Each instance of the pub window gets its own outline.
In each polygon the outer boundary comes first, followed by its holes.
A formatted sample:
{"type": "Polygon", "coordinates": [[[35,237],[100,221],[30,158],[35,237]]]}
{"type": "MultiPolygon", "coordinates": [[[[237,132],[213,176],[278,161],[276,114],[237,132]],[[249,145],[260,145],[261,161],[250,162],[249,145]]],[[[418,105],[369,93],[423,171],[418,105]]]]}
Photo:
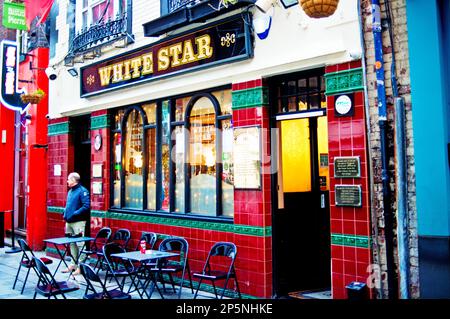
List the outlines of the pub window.
{"type": "Polygon", "coordinates": [[[112,208],[137,210],[171,214],[179,214],[195,216],[233,217],[234,212],[233,159],[233,134],[231,116],[231,89],[172,99],[130,107],[116,111],[113,115],[111,157],[114,164],[111,169],[112,175],[111,203],[112,208]]]}
{"type": "Polygon", "coordinates": [[[123,166],[124,184],[125,191],[124,198],[124,206],[127,208],[143,209],[143,181],[144,151],[144,137],[143,118],[141,113],[137,109],[133,109],[124,119],[126,124],[124,134],[123,148],[124,148],[123,166]]]}
{"type": "Polygon", "coordinates": [[[92,25],[103,22],[107,22],[110,20],[114,20],[116,16],[122,13],[126,10],[126,0],[84,0],[80,1],[77,1],[77,11],[79,15],[77,18],[78,32],[87,29],[92,25]]]}

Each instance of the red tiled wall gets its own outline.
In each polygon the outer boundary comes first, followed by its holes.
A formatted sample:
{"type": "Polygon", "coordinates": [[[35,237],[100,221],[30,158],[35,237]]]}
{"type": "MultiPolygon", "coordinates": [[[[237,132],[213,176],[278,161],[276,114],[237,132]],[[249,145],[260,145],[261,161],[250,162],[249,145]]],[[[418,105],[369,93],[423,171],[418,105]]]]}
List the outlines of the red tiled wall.
{"type": "MultiPolygon", "coordinates": [[[[110,181],[109,177],[110,169],[110,128],[101,128],[97,129],[91,130],[91,209],[96,210],[107,210],[109,206],[110,186],[110,181]],[[92,170],[94,164],[102,164],[102,178],[98,178],[92,177],[92,170]],[[103,194],[93,194],[93,190],[92,185],[93,182],[103,182],[102,190],[103,194]],[[96,135],[102,135],[102,145],[99,151],[95,150],[94,145],[94,140],[96,135]]],[[[108,111],[104,110],[103,111],[99,111],[91,113],[91,117],[106,115],[108,111]]]]}
{"type": "MultiPolygon", "coordinates": [[[[236,261],[236,269],[241,293],[262,298],[270,298],[272,294],[272,238],[238,234],[209,230],[173,226],[131,221],[91,217],[91,236],[94,236],[101,227],[108,226],[114,231],[120,228],[128,228],[132,234],[131,247],[135,247],[143,231],[150,231],[158,233],[185,237],[189,243],[189,259],[191,271],[200,271],[211,247],[216,241],[232,241],[238,246],[238,257],[236,261]]],[[[270,162],[264,165],[264,173],[262,179],[262,190],[235,191],[235,224],[264,227],[271,226],[270,162]]],[[[97,152],[93,147],[95,141],[92,140],[91,159],[92,163],[104,163],[103,170],[103,195],[91,195],[91,205],[93,210],[106,211],[109,207],[109,162],[110,134],[109,129],[104,128],[90,131],[93,140],[98,133],[102,135],[102,148],[97,152]]],[[[243,110],[233,110],[233,122],[235,127],[258,124],[263,128],[262,133],[265,148],[264,153],[265,159],[270,155],[269,138],[269,120],[266,107],[261,106],[243,110]]],[[[49,149],[49,168],[53,169],[53,163],[63,163],[63,173],[70,164],[73,168],[73,149],[69,152],[68,136],[63,135],[48,138],[51,145],[49,149]]],[[[49,172],[49,206],[64,207],[66,192],[66,175],[59,178],[53,178],[49,172]]],[[[48,213],[48,237],[55,237],[63,235],[64,224],[61,213],[48,213]]],[[[244,83],[234,84],[233,89],[251,88],[257,85],[261,86],[262,80],[257,80],[244,83]]],[[[105,114],[107,110],[91,113],[91,117],[105,114]]],[[[100,179],[92,177],[92,182],[100,179]]]]}
{"type": "MultiPolygon", "coordinates": [[[[369,179],[368,174],[366,146],[367,140],[364,107],[364,94],[361,90],[354,93],[354,115],[349,117],[334,117],[334,96],[327,96],[327,106],[329,154],[330,188],[330,202],[331,234],[357,235],[370,237],[369,179]],[[335,194],[334,189],[336,184],[362,185],[362,208],[335,206],[335,194]],[[334,160],[335,156],[359,156],[361,163],[361,178],[346,179],[334,178],[334,160]]],[[[332,267],[332,286],[333,298],[338,299],[348,298],[345,286],[354,281],[366,282],[369,275],[367,268],[371,262],[371,256],[370,249],[364,248],[331,245],[332,267]]],[[[361,67],[361,61],[357,61],[326,67],[326,73],[341,71],[361,67]]]]}
{"type": "MultiPolygon", "coordinates": [[[[48,136],[48,185],[47,206],[64,207],[66,202],[67,192],[67,183],[66,183],[69,172],[73,171],[74,165],[74,151],[72,137],[68,134],[61,134],[59,135],[48,136]],[[54,176],[54,165],[58,164],[61,165],[61,176],[54,176]]],[[[47,213],[47,237],[56,237],[64,234],[64,222],[62,219],[62,214],[47,213]]],[[[62,118],[49,120],[49,124],[55,124],[69,121],[69,118],[66,117],[62,118]]]]}
{"type": "MultiPolygon", "coordinates": [[[[254,107],[233,110],[232,120],[234,128],[258,125],[261,127],[262,148],[262,186],[261,190],[235,190],[234,207],[235,224],[265,227],[271,227],[271,187],[270,164],[270,124],[267,106],[258,106],[254,107]]],[[[247,275],[251,283],[255,284],[264,283],[258,296],[270,297],[272,293],[272,237],[258,238],[250,236],[243,236],[237,235],[236,243],[243,248],[239,247],[240,251],[244,251],[244,256],[240,255],[240,260],[243,265],[245,255],[248,254],[247,267],[250,267],[247,273],[243,272],[245,277],[247,275]],[[256,240],[258,242],[256,246],[251,242],[256,240]],[[258,247],[258,251],[255,252],[253,247],[258,247]],[[259,277],[258,281],[251,280],[259,277]],[[247,243],[249,244],[248,248],[245,247],[247,243]],[[263,290],[264,294],[260,294],[263,290]]],[[[264,84],[262,79],[232,84],[233,91],[262,87],[264,84]]]]}

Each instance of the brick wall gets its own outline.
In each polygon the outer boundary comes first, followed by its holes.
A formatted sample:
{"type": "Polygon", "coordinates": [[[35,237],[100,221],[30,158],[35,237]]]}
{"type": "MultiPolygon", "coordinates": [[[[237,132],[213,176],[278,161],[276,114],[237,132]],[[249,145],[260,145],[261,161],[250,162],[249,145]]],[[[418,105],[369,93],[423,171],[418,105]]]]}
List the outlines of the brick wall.
{"type": "MultiPolygon", "coordinates": [[[[408,45],[408,38],[406,20],[406,0],[391,0],[394,45],[391,44],[387,29],[383,28],[383,44],[388,120],[389,171],[391,190],[393,197],[391,205],[395,215],[397,206],[395,178],[396,171],[394,153],[394,115],[393,96],[390,73],[392,62],[392,53],[395,52],[396,70],[399,96],[403,97],[405,101],[406,124],[407,170],[408,192],[407,197],[409,227],[410,281],[410,290],[411,298],[419,298],[418,260],[416,203],[415,188],[414,153],[412,122],[412,109],[410,87],[408,45]]],[[[375,64],[374,44],[372,28],[371,0],[362,0],[361,5],[362,18],[366,55],[365,60],[367,67],[367,85],[370,114],[369,143],[372,161],[373,184],[372,189],[372,234],[374,242],[374,263],[380,264],[382,273],[386,271],[386,259],[385,232],[383,212],[381,166],[380,139],[378,122],[377,91],[375,64]]],[[[387,294],[387,276],[381,275],[382,288],[378,290],[378,298],[384,298],[387,294]]],[[[386,18],[385,1],[381,1],[381,19],[386,18]]],[[[398,255],[395,246],[395,256],[398,255]]]]}

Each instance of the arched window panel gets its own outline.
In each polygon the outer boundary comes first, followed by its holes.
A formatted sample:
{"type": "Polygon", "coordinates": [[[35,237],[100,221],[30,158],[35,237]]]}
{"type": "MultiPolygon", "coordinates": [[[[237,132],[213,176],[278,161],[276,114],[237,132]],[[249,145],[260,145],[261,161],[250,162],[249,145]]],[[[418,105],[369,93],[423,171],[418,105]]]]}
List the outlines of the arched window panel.
{"type": "Polygon", "coordinates": [[[191,212],[195,214],[210,215],[216,216],[216,189],[217,185],[216,178],[216,141],[215,110],[212,101],[206,97],[202,97],[196,101],[191,110],[189,118],[190,123],[189,149],[190,189],[190,204],[191,212]]]}
{"type": "Polygon", "coordinates": [[[114,156],[113,160],[114,164],[113,171],[113,207],[120,207],[121,189],[121,162],[122,158],[121,149],[121,140],[122,136],[121,132],[115,132],[113,138],[113,156],[114,156]]]}
{"type": "Polygon", "coordinates": [[[143,209],[143,175],[144,157],[143,136],[144,132],[143,125],[143,120],[139,112],[134,108],[127,116],[125,130],[124,134],[125,138],[124,145],[124,158],[123,163],[125,187],[125,201],[124,205],[126,208],[143,209]]]}
{"type": "Polygon", "coordinates": [[[221,121],[222,133],[222,154],[221,158],[222,162],[222,174],[221,178],[222,186],[222,215],[228,217],[234,217],[234,180],[233,145],[233,133],[232,122],[230,118],[225,120],[221,121]]]}
{"type": "Polygon", "coordinates": [[[169,101],[163,101],[161,105],[162,105],[162,121],[161,130],[162,134],[161,145],[161,154],[162,172],[161,177],[162,181],[161,202],[161,209],[165,211],[169,211],[170,201],[170,192],[169,188],[170,184],[170,145],[170,114],[169,101]]]}
{"type": "Polygon", "coordinates": [[[232,113],[232,98],[231,89],[227,89],[229,90],[224,90],[216,91],[212,93],[219,103],[221,112],[220,116],[221,115],[231,115],[232,113]]]}
{"type": "Polygon", "coordinates": [[[147,172],[148,170],[147,181],[147,209],[156,210],[156,187],[157,179],[156,156],[157,148],[156,139],[156,128],[151,128],[146,130],[147,136],[147,147],[148,167],[147,172]]]}
{"type": "Polygon", "coordinates": [[[172,160],[174,161],[175,173],[175,212],[185,212],[185,175],[184,171],[185,163],[185,128],[182,126],[176,126],[173,132],[173,142],[174,144],[172,150],[172,160]]]}

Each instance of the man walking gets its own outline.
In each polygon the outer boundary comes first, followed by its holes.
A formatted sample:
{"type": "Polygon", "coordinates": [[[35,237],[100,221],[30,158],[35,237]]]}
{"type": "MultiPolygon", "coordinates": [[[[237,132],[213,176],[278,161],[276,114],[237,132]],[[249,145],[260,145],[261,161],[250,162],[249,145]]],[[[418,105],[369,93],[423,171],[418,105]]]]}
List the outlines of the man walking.
{"type": "MultiPolygon", "coordinates": [[[[68,175],[67,184],[70,189],[68,193],[66,205],[63,217],[66,222],[65,227],[65,233],[74,236],[84,236],[86,223],[89,217],[90,203],[89,191],[86,188],[79,184],[80,176],[77,172],[73,172],[68,175]]],[[[75,275],[79,275],[80,271],[78,267],[76,259],[79,253],[79,249],[82,247],[82,243],[77,244],[73,243],[70,246],[72,258],[72,263],[68,269],[61,271],[66,273],[71,272],[75,275]]],[[[78,262],[82,262],[85,260],[81,260],[78,262]]],[[[86,259],[85,255],[84,259],[86,259]]]]}

